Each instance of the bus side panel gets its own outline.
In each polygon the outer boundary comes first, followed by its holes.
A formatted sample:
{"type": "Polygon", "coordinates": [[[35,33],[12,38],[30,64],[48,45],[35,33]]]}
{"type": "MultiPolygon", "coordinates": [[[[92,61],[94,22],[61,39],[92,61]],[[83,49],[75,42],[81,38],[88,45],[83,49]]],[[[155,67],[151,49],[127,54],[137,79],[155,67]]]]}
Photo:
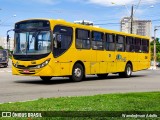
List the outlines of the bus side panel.
{"type": "Polygon", "coordinates": [[[85,74],[91,74],[90,63],[91,62],[84,62],[85,70],[85,74]]]}
{"type": "Polygon", "coordinates": [[[107,51],[107,73],[115,73],[113,72],[117,71],[117,67],[116,58],[116,53],[113,51],[107,51]]]}
{"type": "Polygon", "coordinates": [[[145,53],[145,57],[148,58],[146,60],[146,64],[147,68],[150,68],[151,63],[151,59],[150,56],[151,58],[150,53],[145,53]]]}
{"type": "Polygon", "coordinates": [[[91,54],[90,67],[90,72],[91,74],[95,74],[99,72],[99,62],[97,60],[97,51],[96,50],[92,50],[90,54],[91,54]]]}
{"type": "Polygon", "coordinates": [[[73,56],[69,58],[72,58],[74,64],[70,66],[72,67],[71,68],[72,70],[73,66],[77,61],[81,61],[84,65],[85,69],[85,74],[94,74],[98,72],[99,72],[99,64],[96,59],[97,53],[98,52],[94,50],[80,49],[74,49],[74,53],[72,53],[73,56]]]}
{"type": "Polygon", "coordinates": [[[71,75],[70,69],[71,63],[60,63],[60,72],[61,76],[70,75],[71,75]]]}
{"type": "Polygon", "coordinates": [[[95,54],[96,53],[91,50],[79,49],[75,49],[71,51],[75,51],[72,53],[72,56],[70,56],[70,59],[72,62],[73,63],[70,68],[72,72],[73,65],[78,61],[80,61],[84,64],[85,70],[85,74],[91,74],[91,70],[90,65],[91,61],[96,60],[96,58],[94,58],[95,54]]]}
{"type": "Polygon", "coordinates": [[[141,53],[141,61],[140,59],[141,63],[140,62],[141,66],[140,64],[141,69],[147,69],[151,66],[149,65],[150,63],[150,59],[149,54],[143,53],[141,53]]]}
{"type": "Polygon", "coordinates": [[[116,58],[117,68],[117,72],[124,72],[127,60],[127,53],[125,52],[116,52],[116,58]]]}
{"type": "Polygon", "coordinates": [[[137,70],[140,70],[147,69],[147,65],[148,67],[147,62],[146,60],[148,59],[148,58],[144,53],[137,53],[137,70]],[[146,59],[146,58],[147,58],[147,59],[146,59]]]}
{"type": "Polygon", "coordinates": [[[145,60],[145,55],[142,53],[138,53],[139,55],[139,69],[141,70],[146,68],[145,63],[146,65],[145,60]]]}
{"type": "Polygon", "coordinates": [[[70,55],[74,54],[70,52],[72,51],[68,51],[66,52],[62,55],[54,59],[55,64],[54,62],[55,66],[57,63],[57,66],[53,67],[56,71],[57,68],[58,72],[56,72],[56,76],[59,76],[57,75],[62,76],[66,76],[71,75],[72,71],[71,70],[71,64],[73,60],[73,59],[70,55]]]}
{"type": "Polygon", "coordinates": [[[106,62],[108,55],[107,57],[107,52],[105,51],[97,51],[97,62],[99,62],[99,73],[103,73],[101,74],[106,73],[107,73],[107,67],[108,69],[107,64],[107,60],[106,62]]]}
{"type": "Polygon", "coordinates": [[[133,69],[133,71],[137,71],[138,70],[137,59],[137,54],[133,52],[128,52],[127,55],[128,53],[127,57],[128,55],[127,59],[128,57],[127,61],[131,61],[133,69]]]}

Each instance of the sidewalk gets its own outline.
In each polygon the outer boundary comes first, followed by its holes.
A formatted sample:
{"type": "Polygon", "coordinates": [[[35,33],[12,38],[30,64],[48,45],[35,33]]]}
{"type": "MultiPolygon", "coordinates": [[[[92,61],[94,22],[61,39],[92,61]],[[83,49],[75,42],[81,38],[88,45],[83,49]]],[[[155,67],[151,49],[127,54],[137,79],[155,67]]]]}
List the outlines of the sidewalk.
{"type": "Polygon", "coordinates": [[[12,67],[10,66],[12,66],[12,61],[9,57],[8,66],[12,67]]]}
{"type": "Polygon", "coordinates": [[[156,69],[153,67],[155,66],[152,66],[148,69],[150,70],[160,70],[160,67],[156,67],[156,69]]]}

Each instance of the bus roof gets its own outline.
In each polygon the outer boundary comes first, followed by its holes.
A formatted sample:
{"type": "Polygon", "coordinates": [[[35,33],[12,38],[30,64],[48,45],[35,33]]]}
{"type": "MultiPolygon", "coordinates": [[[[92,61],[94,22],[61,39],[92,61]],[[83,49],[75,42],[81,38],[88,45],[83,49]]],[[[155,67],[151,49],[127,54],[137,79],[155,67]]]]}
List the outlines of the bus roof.
{"type": "Polygon", "coordinates": [[[68,22],[62,19],[55,19],[41,18],[34,18],[32,19],[28,19],[17,22],[17,23],[26,21],[31,20],[45,20],[52,21],[57,24],[64,24],[68,26],[72,26],[78,28],[91,30],[95,31],[93,30],[97,31],[109,33],[114,34],[118,34],[128,36],[137,37],[145,39],[151,39],[147,36],[143,36],[134,34],[131,34],[123,32],[112,30],[111,30],[104,28],[93,26],[91,26],[80,24],[68,22]]]}

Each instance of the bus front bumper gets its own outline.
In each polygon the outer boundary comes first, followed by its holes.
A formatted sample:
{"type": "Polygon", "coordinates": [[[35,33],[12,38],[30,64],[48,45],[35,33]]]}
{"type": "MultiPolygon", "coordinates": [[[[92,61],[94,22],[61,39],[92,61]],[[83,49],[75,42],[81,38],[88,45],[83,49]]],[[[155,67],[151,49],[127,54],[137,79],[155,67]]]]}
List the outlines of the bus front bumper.
{"type": "Polygon", "coordinates": [[[36,69],[19,69],[15,67],[12,65],[12,74],[15,75],[30,76],[57,76],[55,75],[56,71],[51,68],[53,67],[50,67],[50,65],[45,66],[44,68],[36,69]]]}

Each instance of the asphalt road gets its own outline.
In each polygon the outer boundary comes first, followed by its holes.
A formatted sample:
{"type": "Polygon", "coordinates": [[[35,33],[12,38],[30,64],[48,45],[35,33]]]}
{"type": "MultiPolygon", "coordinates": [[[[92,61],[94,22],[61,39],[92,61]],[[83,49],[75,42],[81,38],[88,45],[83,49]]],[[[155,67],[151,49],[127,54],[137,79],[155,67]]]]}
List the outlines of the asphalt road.
{"type": "Polygon", "coordinates": [[[94,76],[87,76],[87,79],[81,82],[75,83],[71,82],[66,78],[53,78],[51,82],[47,83],[45,83],[38,77],[15,76],[14,77],[11,73],[11,66],[7,67],[9,68],[0,68],[0,103],[10,102],[21,101],[25,101],[32,100],[40,98],[56,97],[63,96],[74,96],[102,94],[113,93],[137,92],[156,91],[160,91],[160,70],[147,70],[133,73],[133,76],[130,78],[119,78],[118,75],[112,75],[114,74],[109,75],[107,79],[99,79],[98,77],[94,76]]]}

